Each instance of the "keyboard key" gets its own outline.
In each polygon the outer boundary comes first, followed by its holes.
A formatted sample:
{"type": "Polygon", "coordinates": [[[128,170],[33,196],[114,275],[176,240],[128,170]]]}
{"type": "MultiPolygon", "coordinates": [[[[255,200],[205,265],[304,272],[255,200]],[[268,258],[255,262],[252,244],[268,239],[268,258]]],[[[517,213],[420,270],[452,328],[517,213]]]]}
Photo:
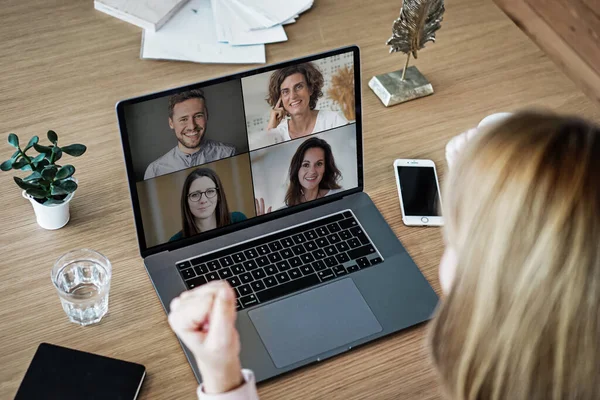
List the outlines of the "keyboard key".
{"type": "Polygon", "coordinates": [[[221,280],[216,272],[210,272],[204,276],[206,277],[206,278],[208,282],[216,280],[221,280]]]}
{"type": "Polygon", "coordinates": [[[339,252],[344,252],[349,250],[350,249],[348,245],[344,242],[342,242],[335,245],[339,252]]]}
{"type": "Polygon", "coordinates": [[[248,260],[243,263],[243,265],[247,272],[255,269],[259,267],[258,266],[255,260],[248,260]]]}
{"type": "Polygon", "coordinates": [[[316,250],[312,253],[313,257],[317,260],[326,258],[327,256],[324,250],[323,249],[319,249],[317,250],[316,250]]]}
{"type": "Polygon", "coordinates": [[[349,273],[354,272],[359,270],[359,267],[356,265],[351,265],[346,268],[349,273]]]}
{"type": "Polygon", "coordinates": [[[266,277],[267,276],[265,272],[262,268],[260,268],[253,271],[252,272],[252,276],[256,279],[258,280],[266,277]]]}
{"type": "Polygon", "coordinates": [[[201,264],[205,264],[206,260],[206,257],[197,257],[195,258],[190,260],[191,264],[194,266],[200,265],[201,264]]]}
{"type": "Polygon", "coordinates": [[[342,240],[347,240],[353,237],[349,230],[344,230],[338,233],[338,234],[342,240]]]}
{"type": "Polygon", "coordinates": [[[279,272],[279,271],[275,266],[271,265],[270,265],[264,268],[264,270],[265,274],[270,276],[275,274],[279,272]]]}
{"type": "Polygon", "coordinates": [[[348,254],[351,259],[355,259],[372,254],[375,254],[375,250],[372,245],[367,245],[349,251],[348,254]]]}
{"type": "Polygon", "coordinates": [[[200,276],[198,277],[197,277],[187,281],[185,281],[186,286],[190,289],[192,289],[207,283],[206,277],[200,276]]]}
{"type": "Polygon", "coordinates": [[[299,244],[304,243],[307,241],[303,234],[296,234],[298,235],[294,235],[292,238],[294,242],[294,243],[299,244]]]}
{"type": "Polygon", "coordinates": [[[284,260],[285,261],[283,261],[276,263],[277,269],[281,272],[291,269],[289,262],[284,260]]]}
{"type": "Polygon", "coordinates": [[[221,268],[221,266],[218,261],[219,260],[212,260],[214,261],[209,261],[207,264],[209,271],[215,271],[221,268]]]}
{"type": "Polygon", "coordinates": [[[383,262],[381,261],[383,261],[380,257],[376,257],[370,260],[372,266],[373,265],[383,262]]]}
{"type": "Polygon", "coordinates": [[[295,269],[291,269],[288,273],[291,279],[296,279],[302,276],[302,273],[301,273],[299,268],[293,268],[295,269]]]}
{"type": "Polygon", "coordinates": [[[269,288],[269,289],[258,292],[256,295],[261,302],[266,302],[273,299],[307,288],[319,283],[320,281],[316,274],[312,274],[298,279],[292,280],[284,284],[269,288]]]}
{"type": "Polygon", "coordinates": [[[257,252],[258,250],[259,255],[264,255],[262,256],[269,254],[271,251],[267,245],[262,245],[257,247],[257,252]]]}
{"type": "Polygon", "coordinates": [[[357,265],[362,269],[363,268],[369,267],[371,265],[369,261],[366,257],[361,257],[356,260],[357,265]]]}
{"type": "Polygon", "coordinates": [[[313,240],[317,238],[318,237],[314,230],[310,230],[306,232],[305,231],[304,235],[307,239],[308,240],[313,240]]]}
{"type": "Polygon", "coordinates": [[[254,249],[249,249],[243,252],[243,253],[247,259],[252,259],[257,257],[258,255],[257,251],[254,249]]]}
{"type": "Polygon", "coordinates": [[[334,233],[339,232],[341,229],[337,222],[335,222],[328,225],[327,226],[329,232],[334,233]]]}
{"type": "Polygon", "coordinates": [[[233,274],[238,275],[242,274],[242,273],[246,272],[245,268],[240,264],[233,266],[232,269],[233,274]]]}
{"type": "Polygon", "coordinates": [[[239,300],[243,307],[245,308],[258,304],[258,301],[255,295],[253,294],[243,297],[242,296],[239,300]]]}
{"type": "Polygon", "coordinates": [[[364,234],[363,230],[358,226],[351,228],[350,231],[352,234],[352,235],[356,237],[357,235],[364,234]]]}
{"type": "Polygon", "coordinates": [[[252,288],[255,292],[266,289],[266,285],[264,284],[262,280],[258,280],[256,281],[255,281],[250,284],[252,288]]]}
{"type": "Polygon", "coordinates": [[[350,229],[350,230],[354,237],[358,239],[361,243],[361,244],[365,245],[369,243],[369,241],[362,229],[359,227],[355,227],[350,229]]]}
{"type": "Polygon", "coordinates": [[[311,265],[305,265],[300,268],[301,272],[305,275],[308,275],[314,273],[315,271],[311,265]]]}
{"type": "Polygon", "coordinates": [[[290,281],[290,279],[289,275],[285,272],[281,272],[276,275],[275,276],[277,280],[280,284],[286,283],[286,282],[290,281]]]}
{"type": "Polygon", "coordinates": [[[332,235],[327,236],[328,241],[332,244],[338,243],[341,242],[341,239],[337,233],[330,234],[332,235]]]}
{"type": "Polygon", "coordinates": [[[353,238],[349,240],[348,239],[347,244],[348,244],[350,248],[356,248],[361,246],[361,244],[359,240],[355,238],[353,238]]]}
{"type": "Polygon", "coordinates": [[[294,245],[294,243],[292,239],[288,237],[280,240],[281,245],[285,248],[288,248],[294,245]]]}
{"type": "Polygon", "coordinates": [[[242,284],[239,278],[240,277],[235,277],[228,278],[227,281],[232,287],[236,287],[242,284]]]}
{"type": "Polygon", "coordinates": [[[208,271],[208,269],[206,265],[204,264],[200,264],[202,265],[195,266],[194,269],[197,275],[202,275],[207,273],[208,271]]]}
{"type": "Polygon", "coordinates": [[[276,285],[277,285],[277,281],[275,277],[274,276],[270,276],[264,279],[263,280],[263,281],[267,287],[272,287],[276,285]]]}
{"type": "Polygon", "coordinates": [[[343,212],[343,217],[346,218],[352,218],[353,216],[351,212],[350,211],[347,211],[343,212]]]}
{"type": "Polygon", "coordinates": [[[327,267],[331,268],[338,264],[338,263],[335,257],[331,256],[333,257],[329,257],[324,260],[327,267]]]}
{"type": "Polygon", "coordinates": [[[266,256],[263,256],[256,258],[256,263],[257,263],[259,267],[264,267],[270,264],[270,263],[267,257],[266,256]]]}
{"type": "Polygon", "coordinates": [[[279,253],[277,252],[273,252],[268,255],[268,258],[271,263],[276,263],[282,260],[283,259],[279,253]]]}
{"type": "Polygon", "coordinates": [[[289,260],[289,264],[290,264],[292,268],[298,267],[302,265],[302,262],[299,257],[294,257],[289,260]]]}
{"type": "Polygon", "coordinates": [[[238,311],[242,309],[242,307],[239,301],[239,299],[237,299],[236,302],[236,311],[238,311]]]}
{"type": "Polygon", "coordinates": [[[324,281],[332,279],[336,276],[335,275],[333,271],[329,269],[325,269],[327,270],[320,271],[317,273],[322,282],[323,281],[324,281]]]}
{"type": "Polygon", "coordinates": [[[242,283],[245,284],[252,282],[254,279],[250,273],[248,272],[245,273],[240,275],[239,276],[239,277],[242,283]]]}
{"type": "Polygon", "coordinates": [[[343,229],[348,229],[353,227],[358,226],[358,222],[353,218],[348,218],[350,219],[346,219],[339,222],[339,226],[343,229]]]}
{"type": "Polygon", "coordinates": [[[329,231],[324,227],[319,227],[315,229],[315,231],[319,237],[325,236],[329,234],[329,231]]]}
{"type": "Polygon", "coordinates": [[[294,255],[291,249],[287,249],[287,248],[280,251],[281,256],[286,259],[293,257],[294,255]]]}
{"type": "Polygon", "coordinates": [[[271,251],[275,252],[280,250],[283,248],[279,241],[275,241],[270,243],[269,242],[268,247],[269,247],[271,251]]]}
{"type": "Polygon", "coordinates": [[[326,238],[322,237],[315,240],[316,245],[320,248],[323,248],[329,245],[329,243],[326,238]]]}
{"type": "Polygon", "coordinates": [[[327,256],[332,256],[338,253],[338,252],[337,248],[333,245],[332,245],[330,246],[329,246],[324,249],[327,256]]]}
{"type": "Polygon", "coordinates": [[[313,251],[317,249],[317,246],[315,242],[313,241],[311,241],[306,243],[305,242],[304,246],[307,251],[313,251]]]}
{"type": "Polygon", "coordinates": [[[240,296],[246,296],[252,293],[252,289],[251,289],[250,285],[246,284],[245,285],[239,286],[237,289],[240,294],[240,296]]]}
{"type": "Polygon", "coordinates": [[[221,279],[225,279],[229,278],[233,276],[232,272],[230,268],[224,268],[218,271],[217,271],[219,276],[221,279]]]}
{"type": "MultiPolygon", "coordinates": [[[[189,268],[184,270],[183,271],[182,269],[181,274],[185,281],[185,279],[190,279],[196,276],[196,274],[193,268],[189,268]]],[[[191,264],[190,265],[191,267],[191,264]]]]}
{"type": "Polygon", "coordinates": [[[335,257],[340,264],[342,264],[346,262],[350,261],[350,259],[346,253],[341,253],[335,256],[335,257]]]}
{"type": "Polygon", "coordinates": [[[332,268],[332,269],[336,275],[337,276],[339,276],[347,274],[347,272],[345,268],[341,265],[338,265],[332,268]]]}
{"type": "Polygon", "coordinates": [[[303,245],[299,244],[301,245],[299,245],[292,247],[292,250],[295,255],[300,255],[307,252],[303,245]]]}
{"type": "Polygon", "coordinates": [[[233,265],[234,263],[232,257],[228,256],[221,258],[219,261],[222,267],[229,267],[233,265]]]}
{"type": "Polygon", "coordinates": [[[304,254],[300,256],[301,261],[306,264],[313,263],[311,262],[315,261],[314,257],[310,254],[304,254]]]}
{"type": "Polygon", "coordinates": [[[319,271],[323,270],[327,268],[324,262],[325,261],[320,260],[313,263],[312,266],[315,270],[315,271],[319,271]]]}
{"type": "Polygon", "coordinates": [[[176,265],[179,270],[183,270],[183,269],[191,267],[193,265],[188,261],[184,261],[176,264],[176,265]]]}
{"type": "Polygon", "coordinates": [[[233,261],[237,263],[241,263],[244,261],[246,261],[246,258],[243,253],[239,252],[241,253],[237,253],[232,256],[233,261]]]}

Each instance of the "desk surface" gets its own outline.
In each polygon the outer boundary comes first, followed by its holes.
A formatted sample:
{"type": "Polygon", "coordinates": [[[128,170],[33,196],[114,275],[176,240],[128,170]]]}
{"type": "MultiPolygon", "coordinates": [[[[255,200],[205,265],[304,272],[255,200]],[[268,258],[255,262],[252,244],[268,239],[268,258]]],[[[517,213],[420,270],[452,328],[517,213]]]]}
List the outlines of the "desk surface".
{"type": "MultiPolygon", "coordinates": [[[[45,1],[4,0],[0,28],[0,129],[1,135],[0,158],[7,159],[12,154],[5,141],[9,131],[27,137],[54,129],[65,142],[80,142],[88,145],[88,153],[74,162],[80,186],[71,205],[71,222],[59,231],[45,231],[36,225],[30,203],[23,199],[9,172],[0,174],[1,231],[0,240],[0,398],[12,398],[39,343],[48,342],[145,364],[149,372],[140,399],[194,399],[195,380],[148,278],[138,252],[114,107],[117,100],[242,70],[249,66],[205,65],[176,62],[147,61],[139,60],[140,29],[93,10],[92,1],[64,0],[57,6],[45,1]],[[80,327],[68,322],[49,279],[53,260],[68,250],[83,247],[95,248],[109,257],[114,267],[108,316],[98,326],[80,327]]],[[[362,48],[365,168],[366,189],[436,291],[440,291],[436,268],[442,252],[441,230],[433,228],[408,228],[402,225],[392,169],[393,159],[400,157],[434,159],[443,178],[445,170],[444,145],[453,136],[474,125],[487,114],[533,106],[582,115],[600,122],[600,112],[493,3],[474,0],[450,1],[437,42],[421,52],[416,65],[433,84],[435,95],[386,109],[366,85],[371,76],[402,68],[404,60],[400,55],[390,55],[385,45],[401,1],[317,0],[313,8],[287,29],[289,42],[267,46],[267,58],[270,63],[354,43],[362,48]]],[[[439,399],[440,394],[425,345],[426,326],[420,326],[263,384],[259,390],[263,399],[393,399],[404,398],[439,399]]]]}

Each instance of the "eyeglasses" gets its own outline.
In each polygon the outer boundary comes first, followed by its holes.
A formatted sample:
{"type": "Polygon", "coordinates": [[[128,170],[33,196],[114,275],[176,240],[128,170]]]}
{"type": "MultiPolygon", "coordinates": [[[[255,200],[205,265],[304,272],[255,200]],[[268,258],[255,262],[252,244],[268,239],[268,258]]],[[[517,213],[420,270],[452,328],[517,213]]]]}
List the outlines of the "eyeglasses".
{"type": "Polygon", "coordinates": [[[201,191],[196,191],[189,194],[188,195],[188,199],[192,201],[192,202],[196,202],[200,201],[203,194],[205,195],[207,199],[211,199],[215,197],[216,196],[218,192],[217,191],[218,188],[210,188],[203,192],[201,191]]]}

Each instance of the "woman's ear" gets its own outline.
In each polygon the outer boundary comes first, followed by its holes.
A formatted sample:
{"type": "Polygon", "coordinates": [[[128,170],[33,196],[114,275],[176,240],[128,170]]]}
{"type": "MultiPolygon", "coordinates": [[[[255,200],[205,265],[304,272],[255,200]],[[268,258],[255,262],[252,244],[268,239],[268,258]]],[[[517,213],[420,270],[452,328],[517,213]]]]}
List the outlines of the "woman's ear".
{"type": "Polygon", "coordinates": [[[446,246],[444,253],[440,262],[439,271],[439,278],[442,291],[446,296],[449,293],[456,273],[457,263],[457,256],[454,250],[450,246],[446,246]]]}

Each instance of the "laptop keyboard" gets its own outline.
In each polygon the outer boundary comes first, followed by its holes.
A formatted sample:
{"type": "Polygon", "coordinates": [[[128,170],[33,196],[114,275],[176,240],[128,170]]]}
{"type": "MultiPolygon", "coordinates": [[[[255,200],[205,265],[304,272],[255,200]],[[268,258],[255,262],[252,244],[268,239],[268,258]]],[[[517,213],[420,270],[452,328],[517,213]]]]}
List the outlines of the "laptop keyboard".
{"type": "Polygon", "coordinates": [[[214,280],[227,280],[235,290],[237,297],[237,310],[245,309],[350,273],[381,263],[383,259],[374,245],[365,233],[352,212],[345,211],[319,219],[214,252],[179,262],[176,265],[188,289],[192,289],[214,280]]]}

